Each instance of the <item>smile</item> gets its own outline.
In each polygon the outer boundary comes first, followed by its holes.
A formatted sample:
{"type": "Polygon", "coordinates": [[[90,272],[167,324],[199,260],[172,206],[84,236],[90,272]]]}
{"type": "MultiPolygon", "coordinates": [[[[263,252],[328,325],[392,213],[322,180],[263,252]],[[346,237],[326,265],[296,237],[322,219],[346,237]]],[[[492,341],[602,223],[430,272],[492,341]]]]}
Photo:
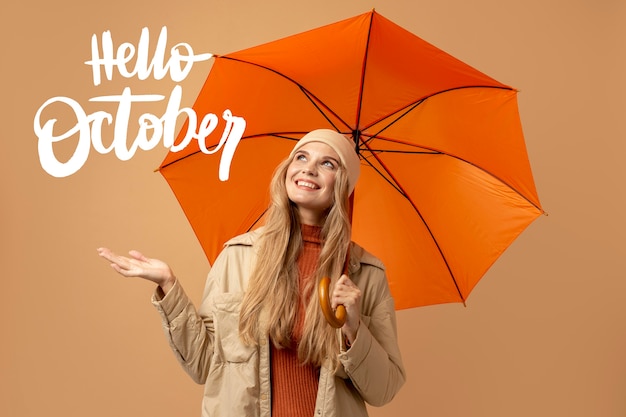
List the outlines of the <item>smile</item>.
{"type": "Polygon", "coordinates": [[[298,186],[305,187],[312,189],[320,189],[318,188],[320,187],[315,184],[310,182],[299,180],[295,182],[298,186]]]}

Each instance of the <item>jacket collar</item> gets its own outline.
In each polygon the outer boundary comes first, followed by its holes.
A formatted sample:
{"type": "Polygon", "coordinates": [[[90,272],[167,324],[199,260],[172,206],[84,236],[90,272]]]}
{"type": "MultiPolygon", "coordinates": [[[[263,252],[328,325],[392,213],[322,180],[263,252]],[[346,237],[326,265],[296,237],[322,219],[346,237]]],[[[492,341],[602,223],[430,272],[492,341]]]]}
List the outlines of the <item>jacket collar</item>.
{"type": "MultiPolygon", "coordinates": [[[[380,260],[353,241],[351,245],[350,264],[348,269],[348,273],[351,274],[355,272],[360,268],[361,264],[365,264],[373,266],[382,270],[386,270],[383,264],[380,260]]],[[[263,227],[254,230],[237,236],[231,239],[225,243],[225,247],[237,245],[254,246],[259,237],[263,231],[263,227]]]]}

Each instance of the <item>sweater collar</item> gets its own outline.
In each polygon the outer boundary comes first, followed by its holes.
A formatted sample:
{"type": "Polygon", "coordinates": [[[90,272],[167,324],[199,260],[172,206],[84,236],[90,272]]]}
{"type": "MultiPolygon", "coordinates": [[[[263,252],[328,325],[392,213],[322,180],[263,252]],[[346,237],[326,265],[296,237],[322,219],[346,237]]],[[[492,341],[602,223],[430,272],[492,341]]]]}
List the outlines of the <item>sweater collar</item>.
{"type": "Polygon", "coordinates": [[[315,226],[311,225],[301,224],[301,228],[302,238],[304,242],[317,243],[321,243],[321,234],[322,226],[315,226]]]}

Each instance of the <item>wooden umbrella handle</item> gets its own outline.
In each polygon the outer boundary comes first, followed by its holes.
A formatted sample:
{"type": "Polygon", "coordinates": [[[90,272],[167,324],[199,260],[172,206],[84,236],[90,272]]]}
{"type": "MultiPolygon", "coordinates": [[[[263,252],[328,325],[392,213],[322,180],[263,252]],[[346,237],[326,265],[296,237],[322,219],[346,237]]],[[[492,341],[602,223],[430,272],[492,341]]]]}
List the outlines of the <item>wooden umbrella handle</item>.
{"type": "Polygon", "coordinates": [[[336,311],[333,311],[330,302],[329,288],[330,280],[328,277],[323,277],[320,281],[318,289],[318,293],[321,309],[326,319],[331,326],[335,328],[341,328],[344,324],[346,320],[346,311],[344,305],[338,305],[336,311]]]}

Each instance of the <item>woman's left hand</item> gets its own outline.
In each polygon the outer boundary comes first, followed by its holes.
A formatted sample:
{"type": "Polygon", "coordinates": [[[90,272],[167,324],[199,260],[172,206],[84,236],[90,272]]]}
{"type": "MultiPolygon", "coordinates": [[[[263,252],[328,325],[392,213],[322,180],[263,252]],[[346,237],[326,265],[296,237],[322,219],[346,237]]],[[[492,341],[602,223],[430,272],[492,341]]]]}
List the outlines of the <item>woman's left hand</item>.
{"type": "Polygon", "coordinates": [[[360,323],[360,308],[361,290],[350,280],[348,276],[344,274],[340,278],[335,285],[331,297],[331,305],[334,309],[340,304],[344,306],[346,310],[346,321],[342,327],[342,331],[347,338],[350,344],[352,344],[356,338],[360,323]]]}

